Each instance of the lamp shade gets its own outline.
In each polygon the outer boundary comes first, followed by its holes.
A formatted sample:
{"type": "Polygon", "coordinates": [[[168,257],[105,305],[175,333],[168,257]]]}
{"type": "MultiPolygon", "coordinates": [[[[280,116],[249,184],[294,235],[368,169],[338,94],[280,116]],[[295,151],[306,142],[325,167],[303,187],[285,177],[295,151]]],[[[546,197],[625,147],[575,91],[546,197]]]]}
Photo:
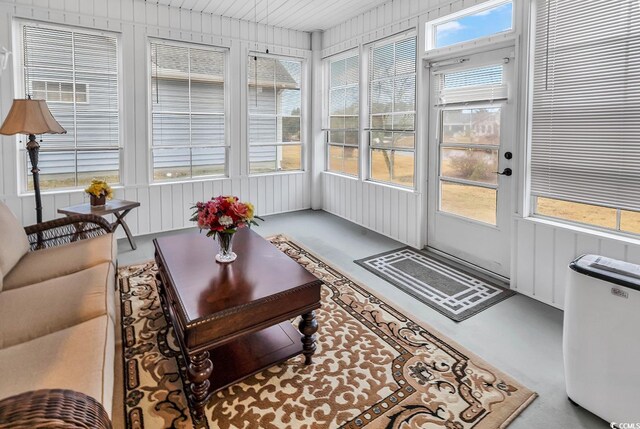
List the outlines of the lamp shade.
{"type": "Polygon", "coordinates": [[[8,135],[21,134],[65,134],[66,130],[55,120],[48,107],[45,100],[21,99],[14,99],[12,106],[0,130],[0,134],[8,135]]]}

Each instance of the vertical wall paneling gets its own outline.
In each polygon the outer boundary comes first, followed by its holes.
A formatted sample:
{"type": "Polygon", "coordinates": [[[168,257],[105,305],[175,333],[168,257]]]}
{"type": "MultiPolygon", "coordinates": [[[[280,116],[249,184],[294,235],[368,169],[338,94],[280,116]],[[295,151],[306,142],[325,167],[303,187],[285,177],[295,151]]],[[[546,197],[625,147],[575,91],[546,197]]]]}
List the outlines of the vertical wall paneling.
{"type": "MultiPolygon", "coordinates": [[[[248,50],[269,48],[271,53],[301,57],[311,66],[310,33],[260,26],[257,32],[255,24],[205,13],[198,13],[157,3],[132,0],[0,0],[0,46],[13,50],[12,23],[14,19],[36,19],[56,24],[78,26],[119,33],[121,77],[121,133],[123,149],[122,186],[116,189],[117,197],[138,200],[142,206],[130,214],[128,220],[133,234],[144,234],[187,227],[190,203],[224,193],[233,193],[254,203],[258,214],[263,215],[310,208],[309,171],[251,177],[247,177],[248,154],[246,148],[246,61],[248,50]],[[229,95],[230,101],[227,129],[230,146],[229,178],[161,184],[151,184],[149,137],[149,58],[147,46],[149,36],[181,41],[230,47],[229,95]]],[[[0,142],[0,200],[5,201],[25,225],[35,222],[33,194],[19,195],[17,183],[17,146],[15,138],[2,136],[0,142]]],[[[58,208],[87,201],[82,191],[76,191],[44,193],[43,202],[45,219],[57,217],[58,208]]],[[[5,118],[13,98],[24,96],[14,93],[15,72],[11,65],[0,75],[0,118],[5,118]]]]}
{"type": "Polygon", "coordinates": [[[582,254],[592,253],[640,264],[640,241],[629,238],[621,238],[609,233],[602,233],[578,227],[568,227],[555,223],[519,218],[516,222],[517,245],[516,252],[517,263],[516,278],[512,280],[512,286],[519,292],[558,308],[563,308],[565,288],[571,261],[582,254]]]}

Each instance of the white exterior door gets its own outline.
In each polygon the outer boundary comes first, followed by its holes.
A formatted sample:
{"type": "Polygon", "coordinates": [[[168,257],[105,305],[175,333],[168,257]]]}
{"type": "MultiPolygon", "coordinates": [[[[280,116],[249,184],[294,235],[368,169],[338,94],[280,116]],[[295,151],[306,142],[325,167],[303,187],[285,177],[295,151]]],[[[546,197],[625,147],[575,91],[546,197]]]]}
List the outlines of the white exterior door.
{"type": "Polygon", "coordinates": [[[515,165],[512,154],[515,131],[515,109],[511,96],[513,92],[513,48],[498,50],[432,63],[430,69],[429,174],[428,203],[428,246],[502,276],[509,277],[510,263],[510,238],[512,191],[515,185],[513,171],[515,165]]]}

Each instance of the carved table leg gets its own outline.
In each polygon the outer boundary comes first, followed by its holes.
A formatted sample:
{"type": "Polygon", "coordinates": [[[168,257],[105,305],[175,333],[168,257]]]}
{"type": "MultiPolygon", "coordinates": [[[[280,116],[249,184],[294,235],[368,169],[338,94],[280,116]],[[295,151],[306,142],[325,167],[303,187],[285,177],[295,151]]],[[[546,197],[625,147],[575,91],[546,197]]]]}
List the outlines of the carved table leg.
{"type": "Polygon", "coordinates": [[[193,356],[189,356],[188,375],[194,408],[194,413],[197,420],[201,420],[204,415],[204,409],[209,397],[209,391],[210,383],[208,379],[212,372],[213,366],[209,356],[209,352],[206,351],[193,356]]]}
{"type": "Polygon", "coordinates": [[[316,349],[316,338],[315,334],[318,329],[318,324],[315,315],[315,311],[312,311],[303,315],[299,325],[300,332],[304,335],[302,339],[303,347],[303,353],[305,356],[305,365],[308,365],[312,363],[312,357],[316,349]]]}

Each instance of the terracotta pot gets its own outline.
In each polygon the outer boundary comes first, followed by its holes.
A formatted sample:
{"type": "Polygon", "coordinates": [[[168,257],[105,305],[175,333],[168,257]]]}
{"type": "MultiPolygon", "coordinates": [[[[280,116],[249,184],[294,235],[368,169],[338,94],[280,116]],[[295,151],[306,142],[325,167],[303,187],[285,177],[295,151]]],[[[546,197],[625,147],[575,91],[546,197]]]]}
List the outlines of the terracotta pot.
{"type": "Polygon", "coordinates": [[[105,205],[106,203],[106,195],[102,195],[99,197],[94,196],[96,195],[90,194],[90,202],[91,206],[96,207],[100,207],[105,205]]]}

